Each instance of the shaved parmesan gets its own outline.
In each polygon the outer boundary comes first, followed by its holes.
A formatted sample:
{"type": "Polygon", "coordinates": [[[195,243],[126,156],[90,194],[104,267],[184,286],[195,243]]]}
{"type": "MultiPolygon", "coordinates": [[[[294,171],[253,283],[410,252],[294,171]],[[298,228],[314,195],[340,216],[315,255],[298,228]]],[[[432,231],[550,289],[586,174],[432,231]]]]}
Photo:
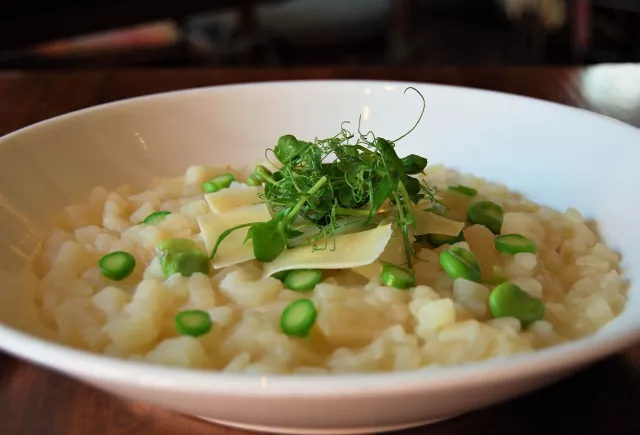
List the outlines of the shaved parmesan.
{"type": "Polygon", "coordinates": [[[413,213],[416,218],[418,229],[413,233],[417,235],[424,234],[435,234],[452,236],[456,236],[461,232],[464,227],[464,222],[455,221],[438,215],[433,213],[424,211],[414,207],[413,213]]]}
{"type": "MultiPolygon", "coordinates": [[[[270,263],[264,263],[263,276],[268,276],[283,270],[312,268],[323,269],[342,269],[358,267],[372,263],[376,261],[385,248],[392,234],[391,225],[385,225],[371,230],[336,236],[334,245],[334,239],[328,239],[326,249],[320,250],[314,250],[312,245],[303,246],[286,250],[270,263]]],[[[323,247],[324,241],[322,240],[316,244],[323,247]]]]}
{"type": "MultiPolygon", "coordinates": [[[[269,221],[271,217],[266,204],[250,205],[236,208],[229,212],[203,215],[198,217],[198,222],[208,253],[211,253],[219,236],[225,231],[235,226],[247,223],[269,221]]],[[[254,259],[252,240],[243,243],[249,227],[245,227],[234,231],[222,241],[213,260],[213,268],[217,269],[254,259]]]]}
{"type": "Polygon", "coordinates": [[[238,187],[223,189],[217,192],[209,193],[204,196],[213,213],[224,213],[239,207],[251,205],[263,202],[263,200],[258,196],[264,189],[260,186],[250,187],[238,187]]]}

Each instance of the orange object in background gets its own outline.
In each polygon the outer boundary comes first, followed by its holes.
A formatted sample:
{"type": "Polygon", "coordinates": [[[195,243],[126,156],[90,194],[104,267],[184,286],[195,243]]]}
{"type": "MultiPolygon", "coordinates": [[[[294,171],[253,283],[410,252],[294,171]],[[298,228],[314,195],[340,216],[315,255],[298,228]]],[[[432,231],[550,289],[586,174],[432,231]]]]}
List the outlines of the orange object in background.
{"type": "Polygon", "coordinates": [[[111,52],[136,49],[165,47],[175,45],[181,38],[180,28],[172,21],[161,21],[153,23],[118,29],[40,44],[32,48],[31,52],[44,57],[62,57],[100,52],[111,52]]]}

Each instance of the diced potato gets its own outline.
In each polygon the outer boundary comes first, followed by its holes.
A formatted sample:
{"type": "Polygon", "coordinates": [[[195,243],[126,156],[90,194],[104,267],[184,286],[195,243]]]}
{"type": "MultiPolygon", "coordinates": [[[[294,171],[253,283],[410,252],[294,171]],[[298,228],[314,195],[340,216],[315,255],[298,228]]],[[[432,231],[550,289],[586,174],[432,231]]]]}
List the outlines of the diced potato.
{"type": "Polygon", "coordinates": [[[111,251],[113,245],[118,242],[119,238],[111,234],[106,233],[102,232],[104,233],[99,234],[94,241],[94,245],[97,250],[103,253],[106,253],[111,251]]]}
{"type": "Polygon", "coordinates": [[[153,251],[158,244],[167,237],[165,235],[157,226],[153,225],[149,225],[143,227],[138,230],[138,234],[140,241],[144,248],[148,249],[153,251]]]}
{"type": "Polygon", "coordinates": [[[216,300],[215,295],[210,278],[206,275],[201,273],[194,273],[188,280],[189,299],[187,303],[188,308],[206,310],[216,306],[216,300]]]}
{"type": "Polygon", "coordinates": [[[564,215],[567,219],[573,223],[578,224],[580,224],[584,222],[584,218],[580,212],[576,209],[572,207],[570,207],[565,211],[564,215]]]}
{"type": "Polygon", "coordinates": [[[317,326],[324,335],[327,342],[336,347],[345,346],[363,346],[370,342],[378,332],[382,331],[387,326],[386,317],[383,311],[375,308],[355,297],[347,297],[343,298],[319,300],[316,305],[318,311],[317,326]]]}
{"type": "Polygon", "coordinates": [[[93,350],[98,350],[102,345],[106,345],[106,341],[104,341],[99,338],[95,337],[88,343],[83,333],[88,328],[101,326],[105,319],[92,309],[90,300],[83,298],[69,298],[55,308],[55,316],[58,332],[62,340],[66,343],[72,346],[81,347],[87,346],[93,350]]]}
{"type": "Polygon", "coordinates": [[[189,204],[182,205],[179,212],[193,218],[197,218],[199,216],[211,213],[211,209],[207,203],[204,199],[198,199],[187,203],[189,204]]]}
{"type": "Polygon", "coordinates": [[[103,275],[100,269],[96,263],[96,266],[86,270],[80,278],[92,287],[94,292],[98,291],[106,286],[110,285],[112,282],[107,278],[103,275]]]}
{"type": "Polygon", "coordinates": [[[93,245],[98,235],[102,232],[101,228],[95,225],[90,225],[79,228],[74,231],[75,236],[78,242],[85,245],[93,245]]]}
{"type": "Polygon", "coordinates": [[[488,228],[482,225],[473,225],[463,230],[464,238],[467,242],[471,251],[478,259],[482,268],[482,280],[489,280],[493,277],[494,267],[499,267],[503,266],[500,253],[495,249],[494,242],[494,235],[488,228]]]}
{"type": "Polygon", "coordinates": [[[126,200],[135,207],[142,207],[145,203],[156,209],[160,206],[161,202],[161,198],[157,191],[147,191],[137,194],[128,196],[126,200]]]}
{"type": "Polygon", "coordinates": [[[163,221],[155,225],[160,231],[162,231],[166,238],[187,238],[191,236],[199,230],[199,227],[196,219],[180,213],[174,213],[170,215],[167,215],[163,221]]]}
{"type": "Polygon", "coordinates": [[[159,322],[164,313],[173,303],[173,296],[159,281],[153,280],[143,280],[138,285],[133,296],[131,303],[124,308],[130,315],[135,316],[145,313],[149,313],[159,322]]]}
{"type": "Polygon", "coordinates": [[[101,216],[103,213],[105,203],[108,197],[109,193],[104,187],[98,186],[93,188],[93,189],[89,195],[88,201],[93,213],[97,216],[101,216]]]}
{"type": "Polygon", "coordinates": [[[257,307],[264,303],[275,299],[283,287],[280,281],[271,277],[255,279],[248,274],[244,268],[239,268],[230,273],[220,282],[219,287],[220,291],[230,300],[247,308],[257,307]]]}
{"type": "Polygon", "coordinates": [[[99,258],[97,257],[95,253],[89,251],[85,246],[75,242],[70,241],[64,243],[58,252],[55,262],[57,264],[63,264],[70,269],[77,275],[79,275],[91,267],[95,265],[99,258]]]}
{"type": "Polygon", "coordinates": [[[457,323],[446,326],[442,328],[438,335],[438,339],[442,342],[464,341],[471,342],[476,341],[480,332],[480,323],[475,320],[468,320],[466,321],[457,323]]]}
{"type": "Polygon", "coordinates": [[[168,211],[172,213],[179,213],[181,205],[179,200],[175,199],[168,199],[170,200],[163,201],[159,209],[164,211],[168,211]]]}
{"type": "Polygon", "coordinates": [[[183,304],[189,296],[189,278],[177,273],[171,275],[164,283],[165,288],[172,294],[176,303],[179,299],[183,304]]]}
{"type": "MultiPolygon", "coordinates": [[[[165,278],[161,266],[159,257],[154,257],[147,268],[145,270],[143,274],[143,279],[148,280],[152,280],[150,279],[161,281],[165,278]]],[[[180,276],[179,274],[175,274],[176,276],[180,276]]]]}
{"type": "Polygon", "coordinates": [[[166,339],[146,355],[145,359],[151,363],[192,368],[210,368],[211,362],[201,344],[196,338],[189,336],[182,336],[176,338],[166,339]]]}
{"type": "Polygon", "coordinates": [[[121,233],[122,233],[131,227],[131,222],[125,218],[119,216],[113,215],[106,215],[103,219],[103,224],[105,228],[121,233]]]}
{"type": "Polygon", "coordinates": [[[503,224],[501,230],[501,235],[510,234],[520,234],[534,241],[539,246],[543,245],[545,237],[545,232],[540,222],[532,214],[516,212],[506,212],[503,216],[503,224]]]}
{"type": "Polygon", "coordinates": [[[113,344],[126,354],[131,354],[137,352],[146,351],[155,341],[158,337],[160,333],[159,325],[154,317],[151,313],[142,312],[135,316],[124,316],[116,318],[105,325],[104,330],[113,342],[113,344]]]}
{"type": "Polygon", "coordinates": [[[156,211],[151,203],[145,202],[131,215],[130,219],[131,223],[136,224],[141,223],[144,219],[155,211],[156,211]]]}
{"type": "Polygon", "coordinates": [[[419,285],[410,290],[411,298],[413,300],[419,300],[423,299],[430,300],[435,300],[441,298],[434,289],[428,286],[423,285],[419,285]]]}
{"type": "Polygon", "coordinates": [[[108,316],[110,317],[122,311],[125,305],[129,302],[130,298],[122,289],[112,286],[108,286],[103,289],[92,297],[92,300],[95,306],[108,316]]]}
{"type": "Polygon", "coordinates": [[[584,311],[586,317],[596,324],[596,328],[602,326],[610,321],[615,317],[608,303],[603,298],[598,295],[593,295],[585,300],[584,311]]]}
{"type": "Polygon", "coordinates": [[[224,173],[229,172],[230,168],[227,166],[209,166],[195,165],[189,167],[186,172],[184,180],[186,184],[200,184],[216,176],[224,173]]]}
{"type": "Polygon", "coordinates": [[[108,195],[108,196],[106,201],[104,205],[103,217],[111,215],[123,217],[128,214],[129,206],[126,200],[121,196],[117,193],[113,192],[108,195]]]}
{"type": "Polygon", "coordinates": [[[244,352],[236,355],[227,365],[223,370],[223,372],[232,373],[239,373],[243,372],[249,364],[251,360],[251,356],[248,352],[244,352]]]}
{"type": "Polygon", "coordinates": [[[481,284],[470,281],[460,278],[454,280],[453,289],[454,300],[462,305],[474,316],[480,318],[484,316],[488,313],[489,309],[488,310],[489,289],[481,284]]]}
{"type": "Polygon", "coordinates": [[[537,265],[537,258],[535,254],[531,253],[518,253],[514,255],[514,262],[520,267],[528,271],[531,271],[535,269],[537,265]]]}
{"type": "Polygon", "coordinates": [[[428,303],[422,306],[418,314],[418,319],[419,327],[429,331],[437,330],[447,325],[455,323],[456,319],[455,307],[453,301],[450,299],[440,299],[428,303]]]}
{"type": "Polygon", "coordinates": [[[219,326],[225,327],[229,326],[233,323],[235,314],[233,308],[229,306],[220,306],[207,310],[214,325],[219,326]]]}
{"type": "Polygon", "coordinates": [[[518,319],[511,317],[503,317],[501,318],[493,319],[486,323],[492,327],[498,329],[502,331],[507,331],[511,333],[516,334],[521,331],[521,323],[518,319]]]}

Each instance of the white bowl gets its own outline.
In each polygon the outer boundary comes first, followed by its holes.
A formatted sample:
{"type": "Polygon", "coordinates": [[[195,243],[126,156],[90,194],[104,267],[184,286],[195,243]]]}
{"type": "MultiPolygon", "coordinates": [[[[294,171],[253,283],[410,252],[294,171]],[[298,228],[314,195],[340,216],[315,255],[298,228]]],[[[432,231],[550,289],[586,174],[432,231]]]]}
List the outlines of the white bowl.
{"type": "Polygon", "coordinates": [[[600,222],[602,237],[623,255],[623,263],[631,283],[626,311],[592,337],[525,355],[455,367],[398,373],[328,376],[249,376],[162,367],[104,357],[68,348],[35,336],[43,332],[33,318],[32,287],[22,281],[27,262],[51,224],[52,213],[63,205],[80,200],[96,184],[112,188],[125,181],[141,188],[154,176],[181,174],[188,165],[224,162],[240,166],[261,157],[264,149],[286,132],[305,138],[334,134],[343,120],[355,121],[363,113],[363,131],[374,129],[379,136],[394,138],[405,132],[414,122],[421,106],[417,95],[402,93],[409,84],[359,81],[279,83],[221,87],[164,94],[105,105],[45,121],[0,139],[0,348],[23,359],[66,374],[116,394],[236,426],[282,432],[309,433],[353,433],[391,430],[440,420],[503,401],[551,383],[596,360],[633,345],[640,339],[640,286],[636,283],[640,272],[640,205],[635,200],[640,182],[640,130],[602,116],[554,104],[509,95],[444,86],[415,85],[427,99],[427,110],[421,125],[398,145],[401,155],[412,152],[428,156],[431,163],[442,163],[505,184],[544,204],[563,209],[572,205],[600,222]]]}

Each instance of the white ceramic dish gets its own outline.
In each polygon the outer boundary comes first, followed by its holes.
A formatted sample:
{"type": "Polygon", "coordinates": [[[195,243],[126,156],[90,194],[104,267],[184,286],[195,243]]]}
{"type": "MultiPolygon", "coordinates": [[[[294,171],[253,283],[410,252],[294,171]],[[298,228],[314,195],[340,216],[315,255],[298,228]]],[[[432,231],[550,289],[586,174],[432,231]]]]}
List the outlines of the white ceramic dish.
{"type": "Polygon", "coordinates": [[[0,139],[0,348],[23,359],[64,373],[114,393],[232,425],[279,432],[308,433],[355,433],[398,429],[443,419],[515,397],[557,380],[594,361],[640,341],[640,227],[637,222],[640,206],[635,199],[640,181],[640,130],[598,115],[540,101],[495,93],[443,86],[415,85],[427,99],[427,112],[421,125],[399,145],[400,154],[415,152],[429,157],[432,163],[440,162],[508,185],[536,201],[558,208],[573,206],[601,222],[601,233],[610,245],[621,252],[628,277],[634,280],[625,312],[593,337],[531,354],[465,366],[388,374],[328,376],[245,376],[167,368],[113,359],[74,350],[32,336],[38,332],[28,287],[19,279],[57,208],[82,198],[95,183],[111,188],[125,181],[141,188],[154,176],[180,174],[190,164],[226,161],[237,166],[261,157],[263,150],[285,132],[308,138],[334,133],[343,120],[355,121],[362,112],[365,131],[372,128],[382,137],[397,137],[411,127],[421,106],[418,96],[402,93],[409,84],[359,81],[278,83],[201,89],[129,100],[81,111],[40,123],[0,139]]]}

